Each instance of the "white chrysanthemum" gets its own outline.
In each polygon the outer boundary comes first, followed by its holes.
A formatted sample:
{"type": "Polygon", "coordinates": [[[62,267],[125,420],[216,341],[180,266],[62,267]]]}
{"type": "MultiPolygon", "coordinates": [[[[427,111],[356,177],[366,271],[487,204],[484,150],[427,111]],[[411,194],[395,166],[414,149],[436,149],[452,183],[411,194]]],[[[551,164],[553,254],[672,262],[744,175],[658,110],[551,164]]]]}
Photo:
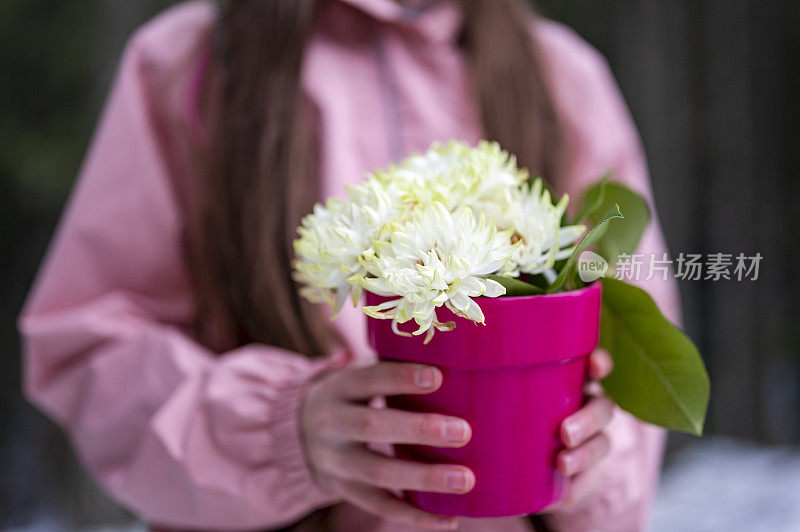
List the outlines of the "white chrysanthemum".
{"type": "Polygon", "coordinates": [[[374,318],[393,320],[393,329],[399,333],[396,325],[413,319],[418,326],[415,335],[427,332],[426,342],[430,340],[435,329],[448,330],[455,326],[453,322],[442,323],[437,319],[436,308],[444,305],[456,314],[478,323],[484,323],[484,317],[478,303],[471,298],[482,296],[495,297],[505,294],[505,288],[498,283],[482,277],[498,271],[507,263],[519,245],[511,243],[511,231],[499,232],[494,223],[481,214],[476,218],[470,208],[461,208],[452,214],[442,203],[433,202],[419,207],[407,221],[395,227],[388,241],[377,241],[372,249],[363,254],[362,263],[366,270],[366,275],[353,277],[351,281],[378,295],[400,297],[378,305],[363,307],[364,312],[374,318]]]}
{"type": "Polygon", "coordinates": [[[512,241],[522,243],[502,273],[516,277],[521,273],[532,274],[544,274],[548,282],[552,282],[556,275],[552,268],[555,262],[569,256],[586,228],[581,225],[561,226],[561,221],[568,202],[568,196],[564,195],[557,205],[553,205],[550,194],[543,186],[542,180],[537,178],[530,186],[526,184],[513,191],[513,198],[510,207],[493,213],[498,227],[513,230],[512,241]]]}
{"type": "Polygon", "coordinates": [[[396,188],[385,186],[372,178],[356,186],[348,187],[347,199],[329,198],[324,206],[320,204],[315,205],[313,213],[304,217],[298,230],[299,238],[293,242],[297,258],[294,264],[294,279],[304,285],[300,290],[301,295],[313,302],[325,302],[332,306],[335,313],[339,311],[350,293],[355,304],[361,298],[361,288],[348,282],[348,278],[365,272],[358,258],[366,249],[371,248],[375,239],[388,230],[388,225],[397,218],[399,211],[396,188]]]}
{"type": "Polygon", "coordinates": [[[398,187],[403,201],[414,204],[419,203],[425,204],[435,201],[442,203],[452,212],[461,207],[470,207],[476,212],[501,209],[511,202],[511,192],[528,179],[528,173],[517,168],[516,159],[500,148],[496,142],[481,141],[474,148],[463,142],[453,141],[445,145],[435,143],[425,154],[415,154],[388,170],[375,173],[377,178],[386,183],[391,183],[398,187]]]}
{"type": "Polygon", "coordinates": [[[497,143],[481,141],[475,148],[461,142],[433,146],[426,153],[410,157],[386,171],[379,171],[363,183],[349,188],[346,199],[329,199],[325,205],[315,205],[314,212],[303,219],[295,245],[294,278],[303,285],[300,293],[310,301],[329,303],[337,313],[349,294],[357,305],[363,290],[398,298],[363,310],[370,316],[393,320],[392,326],[412,320],[419,326],[415,334],[427,332],[426,343],[436,329],[449,330],[455,323],[441,323],[436,316],[436,308],[445,305],[456,314],[481,324],[485,320],[479,306],[472,298],[482,295],[493,297],[506,293],[504,287],[484,277],[493,273],[513,276],[543,274],[550,283],[555,278],[554,263],[570,255],[584,226],[559,227],[569,198],[565,196],[555,206],[539,179],[527,186],[528,172],[517,168],[515,158],[501,149],[497,143]]]}

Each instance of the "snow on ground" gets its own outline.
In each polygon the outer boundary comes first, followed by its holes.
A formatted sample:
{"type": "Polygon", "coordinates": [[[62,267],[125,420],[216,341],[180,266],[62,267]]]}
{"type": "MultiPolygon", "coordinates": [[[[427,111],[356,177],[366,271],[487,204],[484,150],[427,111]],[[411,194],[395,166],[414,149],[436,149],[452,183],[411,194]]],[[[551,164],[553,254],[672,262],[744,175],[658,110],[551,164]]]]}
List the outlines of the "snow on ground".
{"type": "Polygon", "coordinates": [[[673,465],[664,472],[653,514],[652,532],[800,532],[800,447],[762,447],[733,440],[716,438],[704,438],[682,450],[670,461],[673,465]]]}

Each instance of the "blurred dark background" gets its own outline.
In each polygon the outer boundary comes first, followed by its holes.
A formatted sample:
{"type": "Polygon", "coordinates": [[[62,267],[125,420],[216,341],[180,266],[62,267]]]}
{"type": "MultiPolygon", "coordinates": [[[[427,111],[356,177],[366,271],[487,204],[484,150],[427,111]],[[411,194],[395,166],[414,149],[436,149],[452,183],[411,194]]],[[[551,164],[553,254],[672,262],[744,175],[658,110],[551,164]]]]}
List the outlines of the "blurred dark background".
{"type": "MultiPolygon", "coordinates": [[[[542,13],[569,24],[607,56],[642,134],[649,161],[659,212],[672,253],[762,253],[759,281],[686,281],[681,284],[686,328],[703,352],[713,380],[707,432],[712,437],[745,441],[748,449],[791,448],[800,442],[800,360],[799,291],[797,236],[800,225],[800,147],[797,124],[800,88],[800,3],[791,0],[539,0],[542,13]]],[[[81,473],[59,431],[21,399],[19,351],[15,320],[77,172],[124,43],[134,28],[171,3],[165,0],[113,1],[2,0],[0,10],[0,260],[2,266],[0,316],[0,530],[25,526],[35,520],[40,530],[85,529],[125,520],[125,513],[104,499],[81,473]]],[[[683,446],[700,444],[688,436],[671,435],[667,465],[674,463],[683,446]]]]}

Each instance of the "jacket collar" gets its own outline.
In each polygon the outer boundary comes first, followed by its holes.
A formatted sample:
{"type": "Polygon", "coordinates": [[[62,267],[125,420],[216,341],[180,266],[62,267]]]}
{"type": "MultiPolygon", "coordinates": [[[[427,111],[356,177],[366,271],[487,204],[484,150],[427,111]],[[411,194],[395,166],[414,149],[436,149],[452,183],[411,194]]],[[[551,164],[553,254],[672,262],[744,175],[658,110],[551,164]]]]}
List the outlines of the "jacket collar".
{"type": "Polygon", "coordinates": [[[463,20],[463,15],[455,0],[419,0],[405,4],[394,0],[337,0],[359,10],[375,19],[388,24],[409,28],[432,41],[441,42],[454,40],[461,27],[463,20]]]}

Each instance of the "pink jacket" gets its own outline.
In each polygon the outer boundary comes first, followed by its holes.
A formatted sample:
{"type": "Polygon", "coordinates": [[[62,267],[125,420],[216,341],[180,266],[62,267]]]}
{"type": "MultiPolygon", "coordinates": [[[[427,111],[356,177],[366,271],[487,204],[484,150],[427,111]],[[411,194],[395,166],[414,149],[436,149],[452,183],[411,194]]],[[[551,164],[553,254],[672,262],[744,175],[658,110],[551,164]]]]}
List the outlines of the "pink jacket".
{"type": "MultiPolygon", "coordinates": [[[[327,363],[265,345],[251,344],[217,356],[188,333],[194,311],[185,255],[186,206],[192,194],[192,154],[206,139],[196,103],[204,66],[197,45],[216,17],[212,1],[198,1],[177,5],[138,31],[129,43],[105,111],[75,189],[20,322],[25,346],[25,386],[28,397],[67,430],[81,460],[108,492],[147,521],[167,528],[246,530],[281,527],[335,501],[315,487],[304,460],[298,434],[297,409],[306,385],[327,363]]],[[[453,1],[443,0],[420,14],[409,13],[392,0],[333,0],[327,3],[306,56],[302,84],[321,112],[323,195],[340,194],[345,184],[413,150],[425,150],[433,140],[464,139],[473,143],[482,136],[464,62],[453,43],[461,15],[453,1]]],[[[574,192],[609,168],[616,170],[616,178],[650,197],[650,186],[638,136],[604,58],[570,30],[554,22],[540,21],[531,30],[542,44],[557,105],[563,115],[574,151],[566,192],[574,192]]],[[[603,488],[580,507],[546,516],[556,531],[627,531],[644,529],[660,463],[664,433],[618,411],[609,430],[613,450],[601,469],[603,488]]],[[[374,358],[365,338],[365,316],[349,308],[335,322],[361,363],[374,358]]],[[[334,518],[338,530],[399,530],[394,526],[344,506],[334,518]]],[[[673,322],[679,319],[674,282],[643,283],[673,322]]],[[[528,530],[529,525],[520,518],[489,521],[464,521],[461,530],[528,530]]],[[[640,251],[660,254],[666,249],[656,221],[645,234],[640,251]]]]}

